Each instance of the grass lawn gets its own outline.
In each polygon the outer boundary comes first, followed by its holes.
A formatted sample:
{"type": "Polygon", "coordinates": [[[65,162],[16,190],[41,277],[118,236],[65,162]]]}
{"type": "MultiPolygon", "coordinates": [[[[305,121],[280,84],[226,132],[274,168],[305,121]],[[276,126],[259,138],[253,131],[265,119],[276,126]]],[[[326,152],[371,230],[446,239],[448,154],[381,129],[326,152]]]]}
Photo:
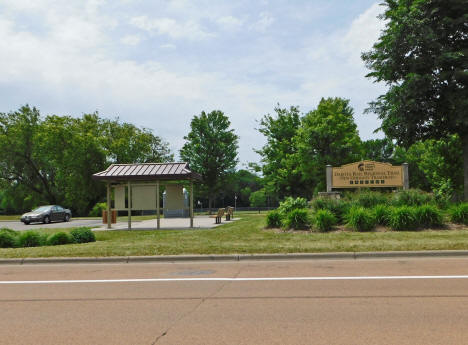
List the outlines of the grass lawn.
{"type": "MultiPolygon", "coordinates": [[[[264,229],[265,221],[265,214],[242,214],[240,220],[230,223],[225,222],[221,227],[204,230],[118,231],[104,231],[96,232],[97,242],[84,244],[39,247],[33,248],[12,248],[0,249],[0,258],[37,257],[76,257],[162,255],[187,254],[234,254],[257,253],[290,253],[370,251],[433,250],[468,249],[468,227],[457,230],[395,231],[361,233],[345,231],[336,231],[328,233],[302,232],[285,232],[264,229]]],[[[67,231],[71,229],[41,229],[40,232],[53,233],[60,231],[67,231]]]]}

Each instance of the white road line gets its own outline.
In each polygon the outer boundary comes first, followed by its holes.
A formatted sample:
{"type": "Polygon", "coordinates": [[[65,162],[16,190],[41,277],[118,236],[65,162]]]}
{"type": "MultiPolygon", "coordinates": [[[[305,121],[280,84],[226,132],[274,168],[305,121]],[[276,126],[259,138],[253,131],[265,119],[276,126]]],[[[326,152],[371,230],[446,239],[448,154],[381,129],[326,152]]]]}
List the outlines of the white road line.
{"type": "Polygon", "coordinates": [[[0,281],[0,285],[19,284],[68,284],[91,283],[122,283],[145,282],[191,282],[230,281],[234,282],[251,281],[313,281],[356,280],[392,280],[431,279],[468,279],[468,275],[448,275],[438,276],[426,275],[424,276],[346,276],[302,277],[262,277],[240,278],[222,278],[224,277],[212,278],[208,277],[204,278],[154,278],[132,279],[106,279],[84,280],[36,280],[14,281],[0,281]]]}

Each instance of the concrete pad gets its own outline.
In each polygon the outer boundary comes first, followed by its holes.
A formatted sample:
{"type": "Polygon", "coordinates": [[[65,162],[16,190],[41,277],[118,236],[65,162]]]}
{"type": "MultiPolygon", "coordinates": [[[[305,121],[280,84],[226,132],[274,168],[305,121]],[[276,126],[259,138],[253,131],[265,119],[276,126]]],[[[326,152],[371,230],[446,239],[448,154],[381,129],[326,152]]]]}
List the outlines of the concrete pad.
{"type": "MultiPolygon", "coordinates": [[[[235,218],[227,222],[223,217],[221,224],[215,224],[215,219],[208,216],[195,216],[193,223],[193,228],[190,228],[190,218],[160,218],[160,230],[164,230],[187,229],[185,230],[207,229],[216,227],[220,225],[230,223],[239,219],[240,218],[235,218]]],[[[157,219],[150,219],[152,220],[136,221],[132,221],[132,225],[131,230],[156,230],[157,226],[157,219]]],[[[128,230],[128,222],[117,222],[116,224],[112,224],[112,228],[108,229],[106,224],[92,229],[93,231],[114,230],[128,230]]]]}

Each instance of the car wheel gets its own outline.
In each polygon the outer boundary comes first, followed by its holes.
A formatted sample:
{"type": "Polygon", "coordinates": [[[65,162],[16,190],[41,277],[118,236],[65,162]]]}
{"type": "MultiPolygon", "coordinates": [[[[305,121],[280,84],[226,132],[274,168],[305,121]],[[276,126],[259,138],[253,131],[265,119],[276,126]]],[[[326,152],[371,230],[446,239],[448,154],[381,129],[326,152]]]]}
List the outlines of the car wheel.
{"type": "Polygon", "coordinates": [[[64,220],[64,222],[68,222],[70,220],[70,216],[67,214],[66,213],[64,220]]]}
{"type": "Polygon", "coordinates": [[[50,219],[49,216],[44,216],[43,221],[44,224],[49,224],[50,223],[50,219]]]}
{"type": "Polygon", "coordinates": [[[24,221],[24,222],[25,225],[29,225],[31,223],[28,221],[24,221]]]}

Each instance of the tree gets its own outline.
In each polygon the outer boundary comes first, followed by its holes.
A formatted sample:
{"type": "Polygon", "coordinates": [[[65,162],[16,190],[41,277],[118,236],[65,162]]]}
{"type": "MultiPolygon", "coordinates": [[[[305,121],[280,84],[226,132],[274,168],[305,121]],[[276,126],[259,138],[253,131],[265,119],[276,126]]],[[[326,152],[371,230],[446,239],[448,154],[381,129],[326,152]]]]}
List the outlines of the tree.
{"type": "Polygon", "coordinates": [[[392,162],[394,153],[396,147],[389,138],[385,138],[383,139],[371,139],[362,142],[362,159],[366,160],[370,160],[382,162],[392,162]]]}
{"type": "Polygon", "coordinates": [[[102,183],[92,180],[92,174],[105,169],[109,164],[166,160],[172,157],[168,151],[167,144],[147,130],[114,120],[105,120],[99,117],[97,113],[84,115],[80,118],[53,115],[42,118],[38,109],[26,105],[14,112],[0,114],[0,184],[3,188],[1,204],[10,211],[23,211],[42,204],[62,204],[72,209],[75,214],[85,215],[105,194],[105,188],[102,183]],[[107,131],[110,123],[115,132],[107,131]]]}
{"type": "Polygon", "coordinates": [[[468,67],[467,61],[468,41],[468,6],[466,0],[384,0],[386,9],[381,19],[386,20],[386,25],[379,39],[371,51],[363,53],[362,57],[371,71],[367,76],[378,82],[385,82],[389,90],[371,103],[368,111],[376,113],[382,121],[381,129],[390,138],[397,139],[398,143],[407,147],[419,140],[443,138],[456,133],[462,141],[464,181],[464,199],[468,200],[468,67]]]}
{"type": "Polygon", "coordinates": [[[261,169],[264,179],[265,190],[269,194],[275,195],[279,199],[289,196],[301,196],[304,192],[304,186],[301,180],[300,174],[295,168],[294,156],[297,151],[292,139],[296,136],[301,123],[299,108],[292,106],[288,109],[278,106],[274,109],[277,115],[273,116],[267,113],[260,121],[260,128],[257,130],[266,137],[267,142],[261,149],[256,151],[261,157],[261,169]]]}
{"type": "Polygon", "coordinates": [[[322,98],[316,110],[314,110],[305,115],[294,139],[294,143],[297,148],[296,158],[297,166],[296,170],[300,175],[307,188],[309,198],[314,193],[325,190],[326,179],[325,174],[325,169],[327,164],[336,166],[353,162],[360,159],[361,143],[355,122],[353,118],[353,110],[349,105],[349,101],[341,98],[322,98]]]}
{"type": "Polygon", "coordinates": [[[237,163],[238,137],[230,127],[230,122],[228,118],[222,111],[215,110],[207,114],[203,110],[200,115],[193,118],[190,125],[191,129],[190,133],[184,137],[185,143],[180,152],[180,156],[184,161],[188,162],[191,168],[202,175],[203,182],[201,188],[201,192],[207,196],[209,201],[208,205],[210,209],[213,205],[213,201],[224,185],[229,173],[232,173],[237,163]]]}

